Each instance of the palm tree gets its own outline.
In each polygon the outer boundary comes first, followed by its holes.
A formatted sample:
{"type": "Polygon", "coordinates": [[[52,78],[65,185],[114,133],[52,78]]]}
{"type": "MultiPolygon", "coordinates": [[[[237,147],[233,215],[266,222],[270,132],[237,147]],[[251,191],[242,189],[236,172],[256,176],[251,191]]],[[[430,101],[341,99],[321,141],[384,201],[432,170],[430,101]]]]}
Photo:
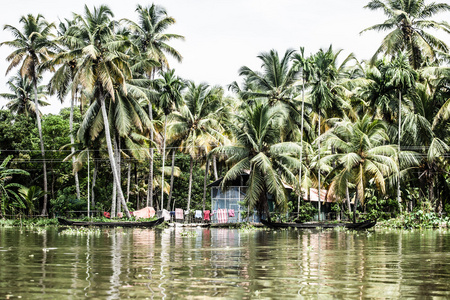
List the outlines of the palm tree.
{"type": "Polygon", "coordinates": [[[375,61],[378,54],[383,53],[394,56],[400,51],[407,51],[410,65],[415,69],[420,68],[425,57],[436,58],[436,50],[448,52],[448,46],[441,40],[425,31],[430,28],[442,30],[448,33],[450,32],[450,25],[446,22],[437,22],[429,19],[438,13],[450,10],[450,5],[445,3],[435,3],[425,4],[425,0],[372,0],[364,7],[373,10],[382,10],[384,14],[389,18],[383,22],[365,29],[360,33],[370,30],[383,31],[387,31],[391,30],[387,36],[383,39],[382,43],[373,56],[372,61],[375,61]]]}
{"type": "Polygon", "coordinates": [[[47,215],[47,172],[45,156],[44,142],[42,132],[41,120],[39,114],[38,87],[37,87],[40,70],[39,69],[40,65],[47,60],[53,55],[52,50],[54,47],[54,43],[48,39],[52,37],[51,31],[55,24],[46,22],[43,16],[39,14],[37,16],[29,15],[21,17],[19,22],[23,24],[22,30],[10,25],[5,25],[4,30],[10,31],[16,39],[0,43],[0,46],[7,45],[16,49],[6,58],[10,63],[7,69],[6,73],[21,63],[20,72],[22,76],[28,76],[31,80],[34,87],[34,101],[36,109],[36,117],[39,134],[41,151],[43,162],[44,196],[42,215],[47,215]]]}
{"type": "Polygon", "coordinates": [[[114,31],[116,23],[111,20],[113,13],[107,6],[102,5],[91,12],[87,6],[85,6],[85,16],[76,15],[77,20],[80,22],[79,35],[84,41],[81,51],[82,55],[79,59],[78,68],[73,80],[77,84],[81,84],[88,95],[98,103],[100,107],[108,152],[118,199],[124,208],[127,217],[131,217],[125,201],[116,164],[116,156],[114,153],[111,138],[110,125],[106,105],[107,99],[114,103],[116,100],[116,90],[120,88],[127,94],[126,80],[131,78],[131,71],[127,62],[128,56],[122,52],[124,45],[130,43],[123,39],[118,39],[114,31]]]}
{"type": "Polygon", "coordinates": [[[297,96],[298,72],[298,68],[292,66],[292,60],[296,51],[288,49],[280,59],[277,51],[273,50],[262,53],[257,57],[262,61],[261,67],[263,71],[255,71],[245,66],[241,67],[239,71],[239,76],[244,76],[247,87],[251,87],[251,89],[243,90],[239,93],[244,100],[267,99],[269,105],[281,105],[287,108],[289,112],[289,117],[285,119],[286,125],[282,133],[281,140],[295,140],[292,136],[301,123],[300,118],[301,115],[297,108],[299,106],[295,98],[297,96]]]}
{"type": "Polygon", "coordinates": [[[245,108],[240,115],[235,115],[235,121],[229,126],[236,140],[235,144],[230,146],[221,146],[212,150],[210,155],[219,154],[225,157],[232,166],[224,176],[221,187],[225,188],[227,184],[245,172],[250,172],[247,193],[244,200],[250,209],[256,209],[261,217],[265,212],[265,216],[270,220],[268,201],[268,195],[272,196],[277,207],[283,211],[287,211],[287,197],[284,182],[296,186],[296,176],[291,170],[299,168],[299,161],[291,157],[299,153],[299,144],[289,142],[279,143],[280,127],[286,115],[285,111],[279,106],[270,107],[266,102],[257,101],[252,105],[245,108]]]}
{"type": "Polygon", "coordinates": [[[305,57],[304,53],[304,49],[302,46],[300,49],[300,53],[295,53],[293,57],[294,64],[294,68],[301,70],[302,91],[301,112],[301,116],[300,139],[300,160],[301,164],[299,170],[299,192],[298,199],[297,214],[299,214],[300,208],[300,202],[302,198],[302,184],[303,152],[303,136],[304,128],[305,94],[305,85],[306,81],[310,79],[311,75],[312,68],[311,63],[309,59],[305,57]]]}
{"type": "Polygon", "coordinates": [[[29,175],[29,173],[23,170],[19,169],[11,169],[7,167],[9,163],[13,157],[12,155],[7,156],[0,165],[0,213],[5,216],[6,208],[6,204],[8,199],[12,197],[16,200],[19,207],[25,208],[25,206],[21,199],[18,195],[14,190],[14,188],[22,188],[23,186],[17,183],[12,182],[7,183],[12,179],[13,175],[29,175]]]}
{"type": "Polygon", "coordinates": [[[172,139],[180,141],[180,148],[190,155],[190,169],[187,210],[190,210],[192,186],[193,168],[194,159],[205,156],[210,151],[213,146],[223,140],[222,131],[222,127],[218,121],[218,117],[225,108],[216,96],[218,87],[211,88],[206,84],[201,84],[197,85],[189,81],[186,93],[184,94],[185,104],[179,111],[172,114],[173,121],[171,122],[170,129],[172,139]]]}
{"type": "Polygon", "coordinates": [[[364,205],[365,193],[366,188],[372,181],[384,195],[386,188],[385,180],[387,176],[398,171],[398,167],[396,162],[397,152],[394,145],[388,145],[388,137],[385,123],[379,120],[373,120],[369,115],[365,115],[360,119],[358,118],[354,123],[347,120],[339,122],[330,130],[321,137],[329,148],[333,147],[337,153],[330,153],[321,159],[321,165],[327,165],[330,170],[334,169],[335,175],[329,187],[329,194],[344,197],[347,193],[348,185],[354,186],[356,194],[355,199],[353,217],[353,221],[356,222],[356,208],[359,202],[364,205]],[[335,167],[331,168],[333,162],[335,167]]]}
{"type": "MultiPolygon", "coordinates": [[[[162,161],[162,169],[166,168],[165,167],[165,157],[167,133],[167,118],[170,113],[175,110],[179,108],[182,102],[182,97],[181,92],[184,87],[184,83],[179,77],[175,76],[175,70],[171,70],[169,71],[161,73],[161,78],[157,79],[152,82],[152,87],[157,93],[157,104],[159,108],[163,111],[164,122],[163,129],[163,145],[161,153],[162,161]]],[[[161,210],[164,206],[164,191],[165,190],[161,189],[161,210]]],[[[164,182],[164,172],[160,172],[162,177],[161,182],[164,182]]]]}
{"type": "MultiPolygon", "coordinates": [[[[17,75],[10,78],[7,84],[11,92],[12,93],[1,93],[0,96],[1,97],[9,100],[5,106],[13,113],[18,114],[22,114],[28,117],[36,116],[36,107],[33,100],[34,92],[34,88],[32,83],[27,76],[22,77],[19,72],[17,75]]],[[[38,85],[38,102],[40,106],[46,106],[50,104],[42,99],[46,99],[46,95],[44,90],[46,86],[38,85]]],[[[42,114],[39,112],[40,116],[42,114]]]]}
{"type": "MultiPolygon", "coordinates": [[[[144,74],[148,79],[153,79],[157,68],[170,68],[166,54],[168,54],[181,63],[182,58],[181,54],[166,42],[175,39],[185,39],[181,35],[166,33],[167,28],[175,23],[175,18],[167,16],[167,12],[163,7],[153,4],[148,7],[137,6],[136,10],[139,15],[139,21],[136,23],[130,20],[125,20],[130,26],[134,42],[137,46],[138,53],[133,58],[134,62],[132,68],[133,72],[144,74]]],[[[149,172],[147,198],[147,206],[152,205],[153,199],[153,144],[150,148],[149,172]]],[[[148,104],[148,112],[153,127],[153,105],[150,101],[148,104]]],[[[150,143],[154,144],[154,130],[152,126],[150,129],[150,143]]]]}
{"type": "MultiPolygon", "coordinates": [[[[56,94],[60,101],[63,102],[70,90],[71,97],[69,122],[70,140],[73,146],[75,142],[73,128],[74,108],[77,94],[79,90],[79,86],[73,82],[77,69],[77,60],[81,54],[79,50],[83,41],[77,34],[80,32],[76,26],[78,25],[75,20],[67,20],[66,18],[65,22],[61,22],[58,27],[58,36],[57,43],[61,46],[59,53],[51,60],[45,64],[54,67],[59,65],[59,68],[55,72],[49,83],[49,90],[51,94],[56,94]]],[[[77,198],[80,199],[80,189],[78,173],[75,169],[75,156],[72,156],[72,164],[75,182],[77,198]]],[[[74,154],[75,148],[71,145],[71,153],[74,154]]]]}
{"type": "Polygon", "coordinates": [[[419,176],[413,178],[419,180],[420,186],[424,194],[428,194],[428,199],[435,207],[439,213],[442,207],[439,203],[442,203],[442,195],[446,189],[446,184],[440,187],[439,182],[445,182],[447,174],[447,161],[443,158],[450,150],[450,146],[448,142],[448,134],[447,125],[450,100],[443,102],[448,97],[442,97],[442,92],[447,93],[447,87],[449,68],[428,68],[420,74],[425,80],[421,83],[416,83],[416,89],[417,97],[413,97],[414,105],[414,111],[410,113],[406,114],[402,125],[403,133],[402,140],[404,145],[408,147],[413,147],[421,156],[420,164],[418,166],[419,176]],[[441,190],[441,193],[435,194],[435,190],[441,190]]]}
{"type": "MultiPolygon", "coordinates": [[[[341,51],[334,52],[331,45],[327,50],[321,49],[316,54],[311,57],[311,62],[312,66],[310,83],[311,87],[310,97],[313,111],[317,113],[318,117],[317,125],[318,133],[318,138],[321,134],[322,120],[321,121],[322,114],[329,118],[334,117],[342,117],[345,113],[345,109],[349,110],[350,107],[345,98],[345,88],[340,84],[347,62],[355,58],[352,53],[345,59],[341,65],[337,66],[337,58],[341,51]]],[[[318,168],[318,193],[320,196],[321,184],[321,171],[319,163],[318,168]]],[[[321,153],[320,138],[317,139],[318,158],[320,162],[321,153]]],[[[320,220],[321,203],[318,200],[319,220],[320,220]]]]}
{"type": "MultiPolygon", "coordinates": [[[[401,138],[402,118],[401,120],[402,112],[402,94],[415,87],[415,83],[417,74],[410,66],[407,61],[407,57],[403,53],[399,53],[397,57],[390,62],[387,74],[390,79],[390,83],[394,88],[398,90],[398,133],[398,152],[400,155],[401,149],[401,138]]],[[[400,170],[399,168],[398,176],[397,197],[400,213],[402,212],[401,199],[401,193],[400,186],[401,188],[400,178],[400,170]]]]}

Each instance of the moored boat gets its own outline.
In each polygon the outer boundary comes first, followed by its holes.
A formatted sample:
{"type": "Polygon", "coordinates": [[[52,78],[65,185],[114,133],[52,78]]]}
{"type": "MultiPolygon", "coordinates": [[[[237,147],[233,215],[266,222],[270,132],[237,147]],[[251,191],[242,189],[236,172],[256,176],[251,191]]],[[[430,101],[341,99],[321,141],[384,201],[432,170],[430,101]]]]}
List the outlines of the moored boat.
{"type": "Polygon", "coordinates": [[[73,226],[86,226],[109,227],[145,227],[147,228],[156,226],[163,223],[164,221],[164,217],[162,217],[154,221],[150,221],[146,222],[142,221],[132,221],[126,222],[128,221],[114,222],[92,222],[74,221],[61,218],[57,218],[60,225],[73,226]]]}
{"type": "Polygon", "coordinates": [[[306,229],[325,228],[323,229],[331,228],[342,227],[350,229],[367,229],[375,226],[377,221],[367,221],[356,223],[323,223],[319,222],[299,223],[281,223],[271,222],[262,219],[261,221],[265,226],[273,228],[293,228],[306,229]]]}

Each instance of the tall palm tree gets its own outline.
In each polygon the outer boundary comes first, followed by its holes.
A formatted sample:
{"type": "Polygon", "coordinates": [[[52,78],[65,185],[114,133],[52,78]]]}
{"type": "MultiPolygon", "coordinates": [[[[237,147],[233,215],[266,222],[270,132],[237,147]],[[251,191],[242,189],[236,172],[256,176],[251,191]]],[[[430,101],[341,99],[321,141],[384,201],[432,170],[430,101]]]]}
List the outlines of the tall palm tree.
{"type": "Polygon", "coordinates": [[[170,126],[170,130],[172,139],[180,141],[180,149],[190,155],[190,169],[187,210],[190,210],[192,185],[193,167],[194,159],[205,156],[210,151],[214,145],[219,143],[223,139],[221,125],[218,121],[218,117],[224,108],[221,102],[215,96],[217,92],[217,87],[210,88],[207,84],[196,84],[190,81],[184,95],[185,105],[181,107],[179,112],[174,112],[172,116],[173,120],[170,126]]]}
{"type": "MultiPolygon", "coordinates": [[[[340,83],[347,63],[355,57],[351,54],[343,61],[341,65],[337,65],[337,59],[341,51],[334,52],[331,45],[327,50],[321,49],[311,57],[312,66],[310,83],[311,87],[310,96],[313,111],[317,113],[318,119],[317,123],[318,137],[321,135],[322,119],[322,114],[329,118],[334,117],[342,117],[350,107],[345,98],[345,88],[340,83]]],[[[321,184],[321,171],[319,163],[318,168],[318,193],[320,196],[321,184]]],[[[319,162],[320,161],[321,151],[320,138],[316,138],[319,162]]],[[[319,216],[320,221],[321,204],[318,200],[319,216]]]]}
{"type": "MultiPolygon", "coordinates": [[[[401,144],[402,114],[402,94],[415,87],[415,83],[417,74],[411,67],[408,63],[407,58],[403,53],[399,53],[397,57],[390,62],[387,74],[390,79],[390,83],[394,88],[398,90],[398,152],[400,155],[401,149],[401,144]]],[[[400,168],[398,172],[397,197],[400,212],[402,212],[401,197],[400,168]]]]}
{"type": "Polygon", "coordinates": [[[329,187],[329,194],[343,197],[347,192],[349,183],[355,187],[356,194],[355,199],[353,217],[353,221],[356,222],[356,210],[358,203],[364,204],[366,186],[367,187],[371,181],[384,194],[386,190],[385,180],[387,176],[398,171],[397,161],[396,163],[397,152],[395,146],[388,144],[388,136],[386,132],[387,127],[381,120],[372,120],[371,116],[365,115],[360,119],[358,118],[354,123],[347,120],[339,122],[330,130],[322,136],[326,145],[335,149],[336,153],[329,153],[322,159],[321,164],[328,165],[331,172],[331,166],[334,162],[335,175],[329,187]]]}
{"type": "MultiPolygon", "coordinates": [[[[59,66],[50,80],[49,85],[49,90],[51,94],[56,94],[60,101],[63,102],[69,91],[71,96],[70,107],[69,125],[71,146],[71,154],[75,153],[74,143],[75,143],[73,128],[74,110],[77,95],[79,90],[79,85],[75,84],[73,80],[77,70],[77,60],[81,54],[79,50],[83,41],[80,36],[76,36],[80,31],[78,30],[76,20],[70,20],[66,19],[65,22],[61,22],[58,27],[58,38],[56,41],[60,47],[59,51],[54,58],[46,62],[47,65],[54,67],[59,66]]],[[[77,198],[80,199],[81,195],[78,174],[75,167],[75,156],[72,155],[72,164],[77,198]]]]}
{"type": "Polygon", "coordinates": [[[414,69],[420,68],[423,62],[425,57],[436,58],[436,50],[448,52],[448,46],[441,40],[426,31],[429,28],[441,30],[450,34],[450,25],[446,22],[439,22],[429,19],[441,12],[450,11],[450,5],[445,3],[434,3],[426,4],[424,0],[372,0],[364,7],[373,10],[382,10],[384,14],[389,18],[382,23],[377,24],[363,30],[361,33],[369,30],[384,31],[390,31],[387,36],[383,39],[382,43],[373,56],[372,61],[375,61],[378,54],[383,53],[394,56],[400,51],[408,51],[409,62],[414,69]]]}
{"type": "Polygon", "coordinates": [[[305,57],[304,53],[304,49],[302,46],[300,49],[300,53],[295,53],[293,57],[294,64],[294,68],[300,71],[301,69],[302,94],[301,107],[301,116],[300,139],[300,160],[301,164],[299,170],[299,190],[297,210],[297,214],[299,214],[300,208],[300,202],[302,198],[302,187],[301,182],[302,184],[303,154],[303,139],[304,125],[305,103],[305,85],[306,81],[310,79],[311,75],[312,67],[311,63],[309,59],[305,57]]]}
{"type": "Polygon", "coordinates": [[[79,59],[78,68],[73,80],[77,84],[81,84],[87,94],[89,94],[94,101],[98,102],[101,112],[109,158],[112,171],[118,199],[123,207],[127,217],[131,217],[125,201],[116,164],[116,155],[114,154],[111,137],[110,126],[106,105],[107,99],[114,103],[116,100],[116,91],[119,87],[127,94],[126,80],[131,78],[131,71],[127,62],[128,56],[122,52],[125,44],[130,43],[126,40],[117,38],[115,31],[116,22],[112,21],[113,13],[107,6],[103,5],[91,11],[86,5],[84,16],[76,15],[77,20],[81,23],[79,35],[85,42],[82,46],[81,50],[82,54],[79,59]]]}
{"type": "MultiPolygon", "coordinates": [[[[19,72],[17,75],[10,78],[7,84],[11,92],[12,93],[1,93],[0,97],[4,98],[8,101],[6,107],[13,113],[18,114],[22,114],[28,117],[36,117],[36,107],[34,103],[34,87],[28,76],[22,77],[19,72]]],[[[51,104],[41,99],[46,99],[45,86],[39,85],[38,88],[38,102],[40,106],[47,106],[51,104]]],[[[40,116],[42,114],[39,112],[40,116]]]]}
{"type": "MultiPolygon", "coordinates": [[[[148,78],[153,79],[158,68],[170,68],[166,54],[168,54],[181,63],[182,58],[181,54],[167,43],[171,40],[184,39],[181,35],[166,33],[167,28],[176,22],[174,18],[169,16],[164,8],[153,3],[150,7],[145,7],[138,5],[136,9],[139,20],[137,23],[130,20],[125,20],[130,26],[134,42],[137,46],[137,52],[133,59],[135,62],[132,67],[133,72],[142,74],[148,78]]],[[[153,199],[153,144],[150,148],[149,172],[147,198],[147,206],[152,205],[153,199]]],[[[153,125],[153,105],[150,101],[148,104],[148,113],[153,125]]],[[[150,127],[150,143],[154,144],[154,129],[150,127]]]]}
{"type": "MultiPolygon", "coordinates": [[[[158,106],[163,112],[164,121],[163,130],[163,145],[161,154],[162,160],[162,168],[164,171],[165,165],[167,130],[167,118],[170,113],[177,109],[181,106],[183,100],[181,92],[184,87],[184,83],[179,77],[175,75],[175,70],[171,70],[166,72],[161,72],[161,78],[157,79],[152,82],[152,87],[157,93],[157,99],[156,99],[158,106]]],[[[161,189],[161,210],[164,206],[164,191],[165,190],[161,189]]],[[[164,172],[161,172],[161,182],[164,182],[164,172]]]]}
{"type": "Polygon", "coordinates": [[[16,49],[7,57],[7,61],[10,62],[6,72],[7,73],[15,67],[21,64],[20,69],[21,76],[28,76],[33,83],[35,96],[34,101],[36,109],[36,117],[39,134],[41,152],[43,161],[44,201],[42,211],[42,215],[47,215],[47,172],[45,156],[44,142],[42,132],[41,120],[39,114],[38,87],[38,79],[40,75],[40,65],[49,59],[53,54],[54,43],[49,39],[54,35],[50,32],[54,27],[54,23],[48,23],[40,13],[37,16],[29,15],[21,17],[19,21],[23,26],[22,30],[10,25],[5,25],[4,30],[10,31],[16,39],[0,43],[0,46],[5,45],[12,47],[16,49]]]}
{"type": "Polygon", "coordinates": [[[225,175],[221,184],[224,189],[230,182],[245,172],[250,172],[247,191],[245,201],[250,209],[256,209],[261,217],[264,213],[270,221],[268,195],[272,196],[277,207],[283,211],[287,211],[287,195],[283,182],[297,186],[296,177],[292,170],[299,168],[299,160],[291,158],[300,152],[298,144],[289,142],[279,143],[280,127],[286,115],[285,111],[279,106],[270,107],[266,102],[257,101],[254,105],[247,106],[240,115],[236,115],[233,123],[230,128],[236,140],[235,145],[217,147],[211,151],[211,155],[219,154],[225,157],[232,166],[225,175]]]}

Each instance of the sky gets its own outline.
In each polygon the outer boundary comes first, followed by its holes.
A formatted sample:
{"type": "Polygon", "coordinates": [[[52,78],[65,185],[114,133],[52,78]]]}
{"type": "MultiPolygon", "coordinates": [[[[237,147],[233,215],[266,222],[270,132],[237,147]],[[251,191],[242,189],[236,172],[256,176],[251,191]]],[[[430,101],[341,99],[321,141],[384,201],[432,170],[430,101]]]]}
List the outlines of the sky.
{"type": "MultiPolygon", "coordinates": [[[[203,82],[213,85],[225,86],[234,81],[240,81],[238,73],[239,68],[244,65],[258,70],[262,62],[256,57],[261,53],[276,49],[282,56],[287,49],[305,48],[305,54],[315,53],[321,48],[327,48],[332,44],[334,49],[342,49],[341,59],[353,52],[359,60],[370,58],[376,50],[385,34],[371,31],[360,34],[363,29],[375,24],[381,23],[386,19],[381,11],[371,11],[362,7],[367,4],[368,0],[230,0],[160,0],[152,3],[163,6],[169,15],[176,19],[176,23],[168,29],[167,33],[179,34],[185,36],[185,41],[173,41],[169,44],[179,51],[184,58],[181,64],[169,58],[170,67],[175,69],[178,76],[198,83],[203,82]]],[[[19,20],[22,15],[41,13],[48,21],[57,23],[65,18],[71,18],[73,12],[83,14],[85,4],[90,8],[106,3],[112,10],[117,20],[126,18],[137,21],[137,15],[135,11],[137,4],[144,6],[151,5],[151,1],[121,0],[100,1],[96,0],[75,1],[71,0],[17,0],[8,2],[8,6],[0,11],[0,26],[7,24],[20,28],[19,20]]],[[[6,56],[14,50],[6,46],[1,46],[0,54],[0,92],[9,92],[5,82],[15,74],[14,70],[4,76],[7,68],[6,56]]],[[[56,99],[47,99],[52,105],[41,110],[45,113],[58,113],[61,106],[56,99]]],[[[0,30],[0,41],[8,41],[14,39],[9,31],[0,30]]],[[[436,15],[435,21],[450,20],[450,13],[436,15]]],[[[450,44],[449,36],[443,36],[446,43],[450,44]]],[[[0,110],[5,103],[4,99],[0,99],[0,110]]]]}

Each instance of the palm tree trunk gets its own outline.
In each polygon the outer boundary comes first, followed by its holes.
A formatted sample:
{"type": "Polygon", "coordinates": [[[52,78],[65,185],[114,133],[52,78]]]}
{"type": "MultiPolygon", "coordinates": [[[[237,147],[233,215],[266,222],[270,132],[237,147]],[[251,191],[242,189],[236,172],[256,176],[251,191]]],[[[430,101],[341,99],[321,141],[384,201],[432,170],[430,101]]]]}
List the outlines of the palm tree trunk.
{"type": "Polygon", "coordinates": [[[163,142],[162,157],[162,161],[161,180],[161,211],[164,207],[164,175],[165,161],[165,157],[166,139],[166,131],[167,117],[165,114],[164,119],[164,129],[163,142]]]}
{"type": "MultiPolygon", "coordinates": [[[[73,91],[72,93],[70,111],[69,125],[70,133],[70,140],[72,145],[74,144],[73,128],[74,110],[74,100],[75,96],[73,91]]],[[[75,157],[73,156],[72,159],[72,166],[74,171],[74,175],[76,190],[77,199],[80,199],[80,190],[78,174],[74,167],[75,163],[75,157]]],[[[75,150],[73,146],[71,146],[71,154],[73,155],[74,154],[75,150]]]]}
{"type": "Polygon", "coordinates": [[[354,202],[353,213],[353,223],[356,223],[356,213],[358,201],[359,196],[358,192],[358,188],[356,188],[355,203],[354,202]]]}
{"type": "Polygon", "coordinates": [[[147,208],[149,206],[153,207],[153,166],[154,152],[153,145],[154,141],[153,128],[153,120],[152,105],[149,101],[149,116],[151,121],[150,136],[150,144],[151,142],[150,149],[150,153],[149,170],[148,183],[147,196],[147,200],[146,204],[147,208]]]}
{"type": "Polygon", "coordinates": [[[301,136],[300,143],[300,159],[299,178],[299,192],[298,201],[297,216],[299,215],[301,199],[302,197],[302,191],[301,187],[302,175],[302,164],[303,140],[304,120],[304,86],[305,78],[303,75],[302,88],[302,96],[301,115],[301,128],[300,132],[301,136]]]}
{"type": "Polygon", "coordinates": [[[189,177],[188,194],[188,198],[187,209],[189,212],[190,208],[191,196],[192,188],[193,170],[193,158],[191,155],[190,160],[190,170],[189,177]]]}
{"type": "Polygon", "coordinates": [[[400,161],[399,157],[401,149],[400,145],[401,143],[401,95],[401,91],[399,91],[399,115],[398,132],[399,130],[398,137],[398,177],[397,196],[398,204],[400,215],[402,212],[401,195],[401,191],[400,186],[401,188],[400,177],[400,161]]]}
{"type": "Polygon", "coordinates": [[[215,180],[218,180],[219,179],[218,175],[217,164],[217,159],[215,155],[213,157],[213,162],[214,176],[215,180]]]}
{"type": "Polygon", "coordinates": [[[321,116],[319,111],[319,118],[318,123],[319,121],[318,136],[318,211],[319,215],[318,216],[318,220],[321,221],[321,181],[320,162],[320,146],[321,122],[321,116]]]}
{"type": "Polygon", "coordinates": [[[107,115],[105,101],[103,95],[100,95],[100,101],[105,130],[105,137],[107,145],[108,153],[111,167],[113,175],[115,185],[117,188],[117,193],[120,200],[124,208],[127,218],[131,218],[131,216],[124,198],[120,183],[114,157],[109,126],[108,116],[107,115]]]}
{"type": "Polygon", "coordinates": [[[167,210],[171,211],[170,210],[170,206],[173,192],[174,176],[175,161],[176,155],[175,157],[176,151],[174,148],[172,151],[172,158],[171,169],[170,186],[170,190],[168,199],[167,210]]]}
{"type": "Polygon", "coordinates": [[[128,165],[127,176],[127,198],[126,202],[128,203],[129,202],[130,188],[131,172],[131,161],[128,165]]]}
{"type": "MultiPolygon", "coordinates": [[[[121,146],[120,142],[120,138],[117,133],[116,136],[116,141],[117,147],[115,148],[116,152],[115,156],[116,162],[116,166],[118,174],[119,179],[119,183],[123,182],[121,180],[121,154],[120,156],[121,151],[120,150],[121,146]]],[[[121,201],[116,197],[116,215],[117,217],[117,213],[121,212],[121,201]]]]}
{"type": "Polygon", "coordinates": [[[96,179],[98,171],[98,164],[96,159],[95,158],[95,153],[94,155],[94,167],[92,183],[91,190],[91,203],[93,210],[95,207],[95,195],[94,190],[96,183],[96,179]]]}
{"type": "Polygon", "coordinates": [[[350,215],[351,212],[351,206],[349,192],[348,186],[348,182],[346,179],[346,198],[348,209],[350,215]]]}
{"type": "Polygon", "coordinates": [[[45,155],[44,143],[42,129],[41,121],[39,113],[39,107],[37,91],[37,80],[35,76],[34,76],[33,80],[34,88],[34,98],[37,124],[38,128],[40,142],[41,156],[42,154],[43,164],[43,169],[44,191],[44,197],[43,208],[41,214],[43,216],[47,216],[47,204],[48,200],[47,195],[48,197],[47,176],[47,171],[45,155]]]}
{"type": "Polygon", "coordinates": [[[207,187],[207,183],[209,176],[209,160],[207,156],[206,161],[205,171],[204,182],[203,200],[203,202],[202,200],[203,205],[202,207],[204,212],[206,209],[206,199],[207,187]]]}

